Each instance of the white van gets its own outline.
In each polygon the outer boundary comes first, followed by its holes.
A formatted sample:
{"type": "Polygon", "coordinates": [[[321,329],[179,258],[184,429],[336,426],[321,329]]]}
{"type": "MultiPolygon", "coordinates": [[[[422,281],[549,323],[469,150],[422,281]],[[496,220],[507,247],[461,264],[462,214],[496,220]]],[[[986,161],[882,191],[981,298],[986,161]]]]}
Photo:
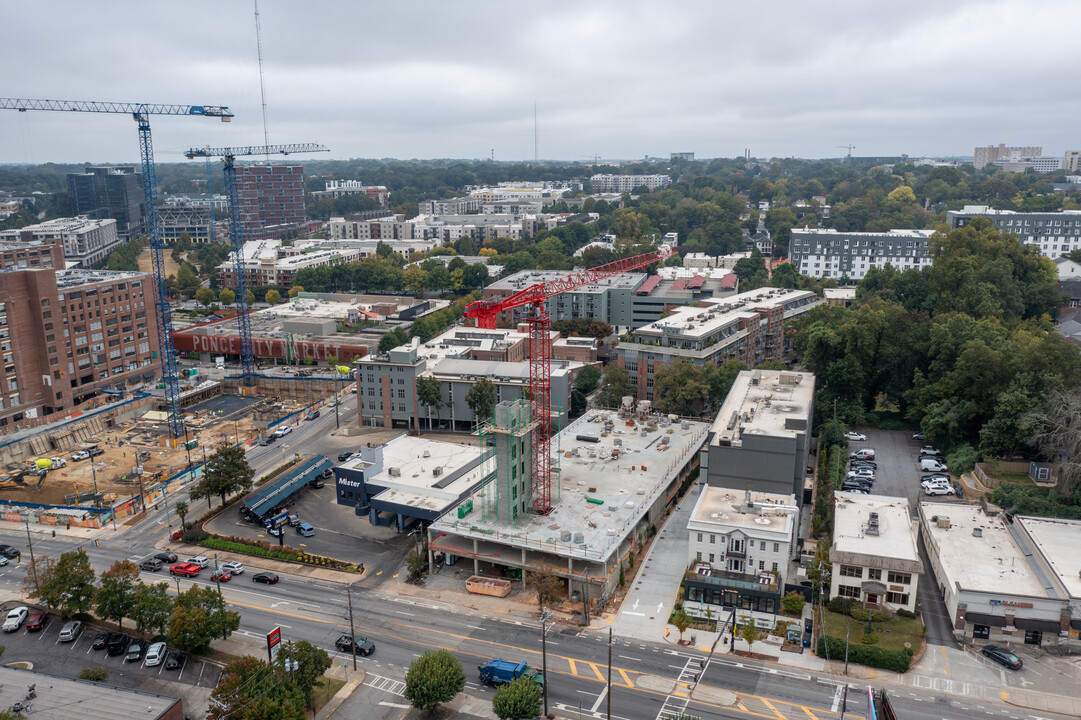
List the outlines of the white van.
{"type": "Polygon", "coordinates": [[[934,472],[947,472],[948,470],[947,466],[944,461],[937,460],[933,458],[925,457],[920,460],[920,467],[921,471],[934,472]]]}

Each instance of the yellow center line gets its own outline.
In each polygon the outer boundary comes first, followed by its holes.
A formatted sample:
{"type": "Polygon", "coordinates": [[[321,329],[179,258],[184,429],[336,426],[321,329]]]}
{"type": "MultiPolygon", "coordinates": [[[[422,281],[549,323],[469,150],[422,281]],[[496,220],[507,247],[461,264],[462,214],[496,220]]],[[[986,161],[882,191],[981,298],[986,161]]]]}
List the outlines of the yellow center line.
{"type": "Polygon", "coordinates": [[[606,683],[606,678],[604,674],[600,670],[595,663],[590,662],[588,664],[592,669],[596,675],[599,680],[606,683]]]}
{"type": "Polygon", "coordinates": [[[946,646],[941,646],[941,651],[945,665],[945,672],[948,676],[950,673],[948,658],[946,650],[946,646]]]}
{"type": "Polygon", "coordinates": [[[574,660],[567,658],[570,665],[571,675],[578,675],[576,664],[574,660]]]}
{"type": "Polygon", "coordinates": [[[776,716],[780,720],[785,720],[785,715],[777,710],[771,703],[768,699],[764,698],[760,698],[764,705],[770,709],[776,716]]]}
{"type": "Polygon", "coordinates": [[[624,670],[620,668],[616,668],[622,677],[625,683],[629,687],[635,687],[630,678],[624,670]]]}
{"type": "Polygon", "coordinates": [[[809,716],[811,720],[820,720],[808,707],[804,706],[799,707],[809,716]]]}

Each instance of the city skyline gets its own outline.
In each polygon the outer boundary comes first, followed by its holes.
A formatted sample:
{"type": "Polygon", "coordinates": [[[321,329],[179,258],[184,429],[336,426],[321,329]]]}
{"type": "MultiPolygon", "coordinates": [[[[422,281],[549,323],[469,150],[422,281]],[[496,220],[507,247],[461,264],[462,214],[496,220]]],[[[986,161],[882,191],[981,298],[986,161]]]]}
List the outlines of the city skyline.
{"type": "MultiPolygon", "coordinates": [[[[1051,54],[1017,46],[1018,29],[1070,27],[1081,18],[1081,6],[1063,1],[1029,5],[1018,1],[907,4],[902,8],[835,2],[814,7],[784,1],[767,15],[750,8],[701,3],[656,6],[643,3],[595,3],[579,8],[545,12],[484,2],[463,8],[436,3],[364,6],[332,2],[300,9],[279,0],[263,0],[260,7],[270,142],[321,142],[332,149],[327,158],[478,158],[575,161],[667,157],[670,152],[694,151],[699,158],[740,156],[830,158],[852,155],[967,156],[976,145],[1040,145],[1049,156],[1074,148],[1080,99],[1062,91],[1065,69],[1081,58],[1081,50],[1067,43],[1051,54]]],[[[48,2],[9,7],[3,50],[7,97],[226,105],[237,115],[231,124],[196,118],[156,118],[152,121],[158,162],[180,162],[188,146],[258,144],[264,135],[252,4],[191,3],[179,15],[174,8],[117,1],[87,6],[48,2]]],[[[0,112],[0,163],[133,162],[139,152],[129,120],[105,115],[0,112]]]]}

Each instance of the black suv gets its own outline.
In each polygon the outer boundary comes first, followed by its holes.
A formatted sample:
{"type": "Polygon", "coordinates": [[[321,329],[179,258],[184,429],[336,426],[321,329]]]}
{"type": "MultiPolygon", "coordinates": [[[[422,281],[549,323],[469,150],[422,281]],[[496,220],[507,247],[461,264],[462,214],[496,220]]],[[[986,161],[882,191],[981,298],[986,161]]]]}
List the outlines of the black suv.
{"type": "Polygon", "coordinates": [[[130,641],[129,637],[121,633],[110,633],[106,641],[107,654],[111,656],[124,654],[130,641]]]}
{"type": "Polygon", "coordinates": [[[141,661],[146,652],[148,645],[146,641],[140,639],[136,639],[129,645],[125,659],[125,662],[132,662],[141,661]]]}
{"type": "Polygon", "coordinates": [[[16,548],[10,545],[5,544],[0,546],[0,554],[9,559],[21,558],[21,552],[16,548]]]}
{"type": "Polygon", "coordinates": [[[352,638],[348,635],[342,634],[335,642],[336,649],[343,652],[352,652],[358,655],[367,656],[374,652],[375,646],[374,642],[362,636],[353,636],[352,638]]]}

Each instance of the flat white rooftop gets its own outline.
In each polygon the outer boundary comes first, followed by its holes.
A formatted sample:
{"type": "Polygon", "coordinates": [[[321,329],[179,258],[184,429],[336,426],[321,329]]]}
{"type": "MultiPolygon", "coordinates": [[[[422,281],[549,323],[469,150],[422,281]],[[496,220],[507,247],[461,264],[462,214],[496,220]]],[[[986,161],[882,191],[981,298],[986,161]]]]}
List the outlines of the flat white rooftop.
{"type": "Polygon", "coordinates": [[[814,374],[771,370],[754,370],[739,372],[712,426],[714,436],[711,445],[737,445],[745,435],[758,434],[775,437],[792,437],[809,432],[808,424],[814,389],[814,374]]]}
{"type": "Polygon", "coordinates": [[[1031,568],[1028,559],[1008,530],[1000,517],[987,517],[978,506],[949,503],[921,503],[922,514],[929,520],[924,525],[924,530],[938,550],[941,565],[948,577],[939,580],[969,590],[981,592],[1004,592],[1021,595],[1049,597],[1043,583],[1031,568]],[[949,519],[949,528],[941,527],[932,520],[936,517],[949,519]],[[977,529],[981,532],[977,538],[972,532],[977,529]]]}
{"type": "MultiPolygon", "coordinates": [[[[474,511],[461,522],[451,512],[434,522],[431,529],[455,536],[499,542],[516,547],[531,547],[558,555],[602,561],[611,556],[672,480],[702,446],[708,430],[708,424],[690,421],[669,423],[662,416],[654,416],[658,422],[655,430],[643,431],[644,426],[630,427],[614,413],[592,411],[574,421],[553,439],[552,446],[559,449],[558,458],[553,457],[552,512],[545,516],[527,515],[516,525],[501,519],[484,521],[479,510],[484,499],[474,494],[474,511]],[[605,416],[615,423],[614,431],[603,438],[605,416]],[[562,540],[563,533],[570,533],[570,540],[562,540]],[[600,500],[603,504],[590,503],[588,499],[600,500]],[[582,542],[573,542],[578,533],[582,542]],[[577,438],[595,438],[596,442],[577,438]]],[[[484,487],[483,492],[491,492],[496,488],[494,482],[484,487]]]]}
{"type": "Polygon", "coordinates": [[[845,492],[834,492],[835,507],[834,518],[833,547],[835,551],[920,562],[916,544],[916,531],[909,513],[907,499],[845,492]],[[867,530],[872,512],[878,513],[878,535],[868,534],[867,530]]]}
{"type": "Polygon", "coordinates": [[[788,537],[792,535],[793,516],[797,513],[795,496],[774,493],[750,492],[750,502],[757,511],[747,506],[747,493],[729,488],[705,486],[702,491],[694,509],[688,527],[698,524],[714,524],[743,529],[751,534],[766,533],[781,533],[788,537]],[[786,506],[791,509],[782,509],[777,506],[786,506]]]}
{"type": "Polygon", "coordinates": [[[709,337],[726,326],[732,325],[742,319],[752,319],[758,316],[757,309],[784,306],[795,301],[816,298],[811,291],[766,287],[722,298],[712,298],[702,299],[700,307],[684,307],[677,309],[670,315],[636,330],[634,336],[669,335],[691,338],[709,337]]]}
{"type": "MultiPolygon", "coordinates": [[[[502,279],[489,285],[486,289],[516,292],[537,283],[542,283],[566,277],[567,272],[561,271],[526,270],[502,279]]],[[[579,293],[600,293],[610,289],[616,289],[635,290],[645,279],[647,274],[635,272],[627,272],[595,283],[576,288],[572,292],[579,293]]]]}
{"type": "Polygon", "coordinates": [[[1026,530],[1066,589],[1070,597],[1076,600],[1081,599],[1081,521],[1018,516],[1014,522],[1026,530]]]}

